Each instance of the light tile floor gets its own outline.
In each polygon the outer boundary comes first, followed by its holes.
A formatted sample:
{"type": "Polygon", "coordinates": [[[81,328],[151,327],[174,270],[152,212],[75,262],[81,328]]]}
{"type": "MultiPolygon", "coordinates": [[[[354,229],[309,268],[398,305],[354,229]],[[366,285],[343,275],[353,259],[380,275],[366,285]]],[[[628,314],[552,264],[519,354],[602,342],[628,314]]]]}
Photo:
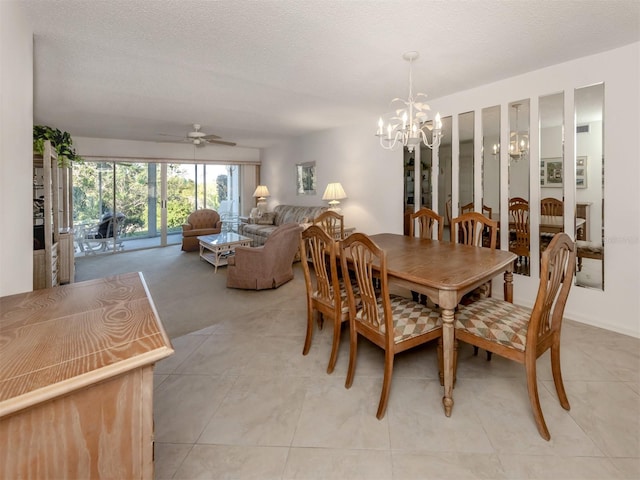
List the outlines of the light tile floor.
{"type": "Polygon", "coordinates": [[[435,344],[397,356],[387,414],[380,422],[375,416],[382,382],[383,352],[361,339],[353,388],[344,388],[348,359],[348,329],[343,329],[340,355],[333,375],[326,374],[332,330],[330,325],[315,333],[310,354],[302,356],[305,327],[304,301],[301,307],[272,308],[233,318],[218,318],[212,327],[172,340],[177,353],[156,365],[154,406],[155,426],[155,467],[157,479],[395,479],[462,478],[587,479],[640,478],[640,343],[637,339],[565,320],[562,339],[563,374],[571,408],[569,413],[560,407],[553,384],[548,353],[538,360],[540,401],[552,438],[548,443],[539,436],[529,406],[523,367],[495,356],[487,363],[483,352],[475,358],[471,347],[461,344],[453,413],[449,419],[444,415],[441,399],[443,392],[438,380],[435,344]]]}

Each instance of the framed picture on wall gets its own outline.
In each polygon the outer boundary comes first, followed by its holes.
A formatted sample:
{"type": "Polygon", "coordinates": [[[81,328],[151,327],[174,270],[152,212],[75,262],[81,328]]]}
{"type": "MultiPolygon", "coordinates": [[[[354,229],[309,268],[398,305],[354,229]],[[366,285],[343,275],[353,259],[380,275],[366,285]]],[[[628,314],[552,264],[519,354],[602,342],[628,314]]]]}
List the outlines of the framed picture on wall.
{"type": "Polygon", "coordinates": [[[562,187],[563,183],[563,165],[562,158],[547,158],[541,160],[540,170],[541,174],[540,183],[542,187],[562,187]]]}
{"type": "Polygon", "coordinates": [[[315,162],[304,162],[296,165],[296,180],[297,184],[296,187],[297,195],[316,195],[316,183],[315,162]]]}
{"type": "MultiPolygon", "coordinates": [[[[562,158],[546,158],[541,160],[540,167],[540,186],[550,188],[557,187],[559,188],[563,186],[563,165],[562,158]]],[[[576,158],[576,188],[587,188],[587,156],[580,156],[576,158]]]]}
{"type": "Polygon", "coordinates": [[[576,158],[576,188],[587,188],[587,156],[581,156],[576,158]]]}

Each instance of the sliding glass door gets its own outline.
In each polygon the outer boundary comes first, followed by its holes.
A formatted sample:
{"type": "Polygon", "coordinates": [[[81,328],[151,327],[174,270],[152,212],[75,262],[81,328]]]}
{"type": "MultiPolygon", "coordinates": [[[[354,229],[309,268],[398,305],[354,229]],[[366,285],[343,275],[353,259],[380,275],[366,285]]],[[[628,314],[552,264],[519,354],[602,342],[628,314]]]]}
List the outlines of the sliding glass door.
{"type": "Polygon", "coordinates": [[[225,165],[107,161],[87,162],[74,165],[74,222],[76,242],[76,254],[83,255],[115,252],[175,244],[181,242],[182,225],[190,213],[199,208],[211,208],[219,211],[227,229],[234,229],[239,215],[239,174],[240,170],[237,165],[225,165]]]}

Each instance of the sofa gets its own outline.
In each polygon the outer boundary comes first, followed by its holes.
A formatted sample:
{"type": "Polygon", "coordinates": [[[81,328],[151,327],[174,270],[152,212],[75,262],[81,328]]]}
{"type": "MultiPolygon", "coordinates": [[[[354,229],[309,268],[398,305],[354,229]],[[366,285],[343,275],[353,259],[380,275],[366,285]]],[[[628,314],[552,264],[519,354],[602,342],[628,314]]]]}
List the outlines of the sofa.
{"type": "Polygon", "coordinates": [[[288,223],[295,223],[300,224],[311,223],[316,216],[327,210],[327,206],[306,206],[284,205],[279,205],[275,207],[273,212],[264,212],[260,218],[249,218],[246,223],[240,223],[238,230],[238,234],[251,238],[252,242],[252,246],[256,247],[264,245],[268,237],[281,225],[288,223]]]}
{"type": "Polygon", "coordinates": [[[182,245],[182,250],[187,252],[199,250],[199,245],[198,236],[217,234],[221,233],[222,223],[220,216],[217,211],[209,209],[200,209],[191,213],[187,218],[186,223],[182,225],[183,236],[182,245]]]}
{"type": "Polygon", "coordinates": [[[227,287],[233,288],[259,290],[276,288],[294,278],[292,265],[297,254],[299,245],[302,228],[298,223],[285,223],[275,228],[263,246],[257,247],[249,247],[239,246],[235,248],[235,255],[228,257],[227,280],[227,287]]]}

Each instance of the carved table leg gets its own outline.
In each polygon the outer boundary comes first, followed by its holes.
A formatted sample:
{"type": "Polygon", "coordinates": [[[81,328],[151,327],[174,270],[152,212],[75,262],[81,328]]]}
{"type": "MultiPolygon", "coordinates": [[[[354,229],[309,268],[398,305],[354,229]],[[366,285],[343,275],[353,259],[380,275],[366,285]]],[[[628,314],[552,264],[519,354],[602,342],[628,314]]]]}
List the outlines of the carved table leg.
{"type": "Polygon", "coordinates": [[[454,402],[452,397],[453,383],[453,363],[455,335],[454,328],[454,310],[442,308],[443,334],[443,349],[444,371],[444,392],[443,403],[445,410],[445,416],[450,417],[454,402]]]}
{"type": "Polygon", "coordinates": [[[510,271],[505,271],[504,276],[504,299],[508,302],[513,303],[513,282],[512,284],[513,277],[513,273],[510,271]]]}

